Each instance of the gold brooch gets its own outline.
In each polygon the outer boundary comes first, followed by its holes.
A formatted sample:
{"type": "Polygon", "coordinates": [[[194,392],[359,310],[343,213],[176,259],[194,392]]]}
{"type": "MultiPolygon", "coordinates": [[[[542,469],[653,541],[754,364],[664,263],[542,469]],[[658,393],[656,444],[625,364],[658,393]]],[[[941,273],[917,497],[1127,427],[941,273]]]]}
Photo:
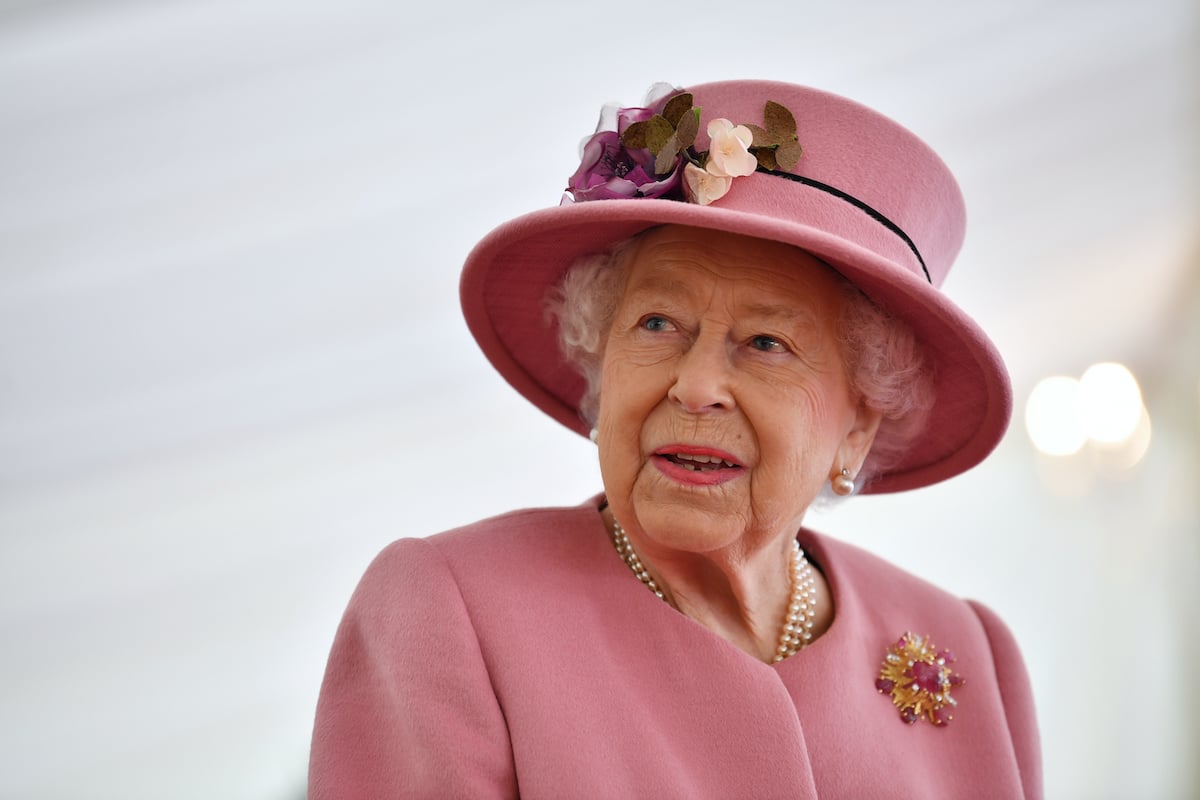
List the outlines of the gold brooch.
{"type": "Polygon", "coordinates": [[[911,725],[923,716],[936,726],[946,726],[952,718],[957,703],[950,691],[965,684],[964,679],[948,667],[956,660],[949,650],[938,650],[927,636],[923,638],[907,631],[896,643],[890,646],[882,663],[880,676],[874,685],[881,694],[889,694],[903,721],[911,725]]]}

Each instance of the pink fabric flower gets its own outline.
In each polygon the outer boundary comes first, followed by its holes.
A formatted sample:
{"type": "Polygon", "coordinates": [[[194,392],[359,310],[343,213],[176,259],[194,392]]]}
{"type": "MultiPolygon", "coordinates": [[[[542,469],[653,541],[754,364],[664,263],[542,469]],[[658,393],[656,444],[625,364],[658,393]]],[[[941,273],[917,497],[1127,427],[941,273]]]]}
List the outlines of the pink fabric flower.
{"type": "Polygon", "coordinates": [[[627,108],[613,109],[609,107],[602,112],[600,130],[584,142],[579,167],[569,180],[568,191],[571,200],[580,201],[637,198],[659,198],[678,193],[680,174],[678,166],[668,175],[661,177],[654,174],[655,157],[649,150],[625,148],[619,137],[630,124],[653,117],[654,111],[643,108],[627,108]]]}
{"type": "Polygon", "coordinates": [[[724,196],[730,189],[733,178],[728,176],[716,175],[689,162],[684,168],[683,173],[684,192],[687,199],[691,202],[701,205],[707,205],[724,196]]]}
{"type": "Polygon", "coordinates": [[[659,180],[654,174],[654,156],[647,150],[629,150],[622,145],[616,131],[601,131],[585,142],[580,166],[569,180],[568,191],[575,201],[645,197],[650,198],[662,197],[677,189],[679,184],[679,169],[659,180]]]}
{"type": "Polygon", "coordinates": [[[710,140],[710,147],[706,168],[713,175],[729,178],[747,176],[755,172],[758,165],[757,158],[747,150],[753,142],[753,135],[749,128],[743,125],[734,126],[728,119],[718,118],[709,122],[707,129],[710,140]]]}

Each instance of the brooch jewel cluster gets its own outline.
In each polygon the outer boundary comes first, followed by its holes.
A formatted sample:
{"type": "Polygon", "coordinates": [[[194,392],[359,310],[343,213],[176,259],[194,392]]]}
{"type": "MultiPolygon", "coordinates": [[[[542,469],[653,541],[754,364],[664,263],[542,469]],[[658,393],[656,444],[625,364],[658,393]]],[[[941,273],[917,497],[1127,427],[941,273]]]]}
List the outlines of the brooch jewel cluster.
{"type": "Polygon", "coordinates": [[[802,154],[793,114],[785,107],[770,100],[765,103],[762,125],[736,124],[725,118],[713,118],[705,128],[710,140],[709,150],[697,151],[694,146],[700,127],[701,109],[693,105],[693,95],[679,91],[660,103],[649,102],[647,108],[606,108],[596,132],[583,143],[580,167],[571,177],[564,202],[610,199],[652,198],[678,200],[707,205],[728,193],[734,178],[750,175],[758,169],[792,171],[802,154]]]}
{"type": "Polygon", "coordinates": [[[944,726],[951,722],[957,702],[951,695],[951,690],[964,685],[964,679],[948,667],[956,660],[949,650],[937,650],[928,636],[923,638],[906,632],[887,652],[875,686],[880,693],[889,694],[903,721],[912,724],[923,717],[936,726],[944,726]]]}

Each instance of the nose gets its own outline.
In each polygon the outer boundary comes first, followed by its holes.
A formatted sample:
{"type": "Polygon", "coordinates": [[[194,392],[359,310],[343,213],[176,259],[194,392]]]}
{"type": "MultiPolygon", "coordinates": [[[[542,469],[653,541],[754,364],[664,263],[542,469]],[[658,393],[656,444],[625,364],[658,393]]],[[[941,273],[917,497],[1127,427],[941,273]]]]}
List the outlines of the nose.
{"type": "Polygon", "coordinates": [[[677,404],[686,412],[696,414],[732,409],[734,404],[730,355],[722,337],[713,336],[697,338],[678,360],[673,384],[668,391],[668,399],[677,404]]]}

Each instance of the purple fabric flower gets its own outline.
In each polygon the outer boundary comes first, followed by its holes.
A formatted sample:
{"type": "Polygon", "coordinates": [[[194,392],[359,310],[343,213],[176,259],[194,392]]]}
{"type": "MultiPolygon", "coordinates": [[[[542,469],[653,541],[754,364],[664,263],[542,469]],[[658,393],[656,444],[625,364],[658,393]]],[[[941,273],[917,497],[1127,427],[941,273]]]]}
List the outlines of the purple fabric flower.
{"type": "Polygon", "coordinates": [[[680,179],[680,166],[678,162],[669,175],[659,177],[654,174],[655,156],[647,149],[628,149],[621,143],[620,136],[632,123],[649,119],[656,111],[644,108],[621,108],[616,111],[614,120],[605,120],[609,114],[602,115],[601,129],[583,144],[580,166],[570,179],[567,191],[575,202],[594,200],[640,198],[662,198],[673,195],[672,199],[679,199],[680,179]]]}

